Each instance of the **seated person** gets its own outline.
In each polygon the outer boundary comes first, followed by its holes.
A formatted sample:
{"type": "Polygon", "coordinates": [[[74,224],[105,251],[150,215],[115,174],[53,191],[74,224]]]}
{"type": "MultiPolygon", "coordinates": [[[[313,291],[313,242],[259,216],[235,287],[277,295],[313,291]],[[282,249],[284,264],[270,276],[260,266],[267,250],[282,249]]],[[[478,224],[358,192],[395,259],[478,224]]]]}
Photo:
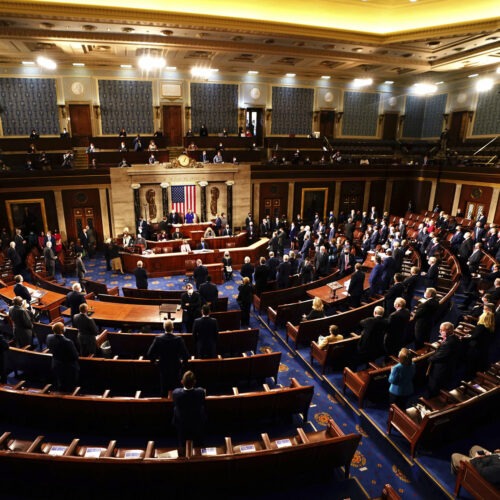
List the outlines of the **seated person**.
{"type": "Polygon", "coordinates": [[[61,165],[64,168],[72,168],[72,165],[74,158],[73,152],[70,150],[63,154],[63,161],[61,165]]]}
{"type": "Polygon", "coordinates": [[[218,151],[216,155],[214,156],[213,161],[214,164],[220,164],[224,163],[224,159],[223,159],[221,151],[218,151]]]}
{"type": "Polygon", "coordinates": [[[92,158],[91,161],[91,162],[88,167],[90,169],[97,169],[97,163],[96,158],[92,158]]]}
{"type": "Polygon", "coordinates": [[[187,151],[196,151],[198,148],[194,142],[192,141],[188,146],[187,151]]]}
{"type": "Polygon", "coordinates": [[[123,242],[123,247],[129,247],[134,245],[134,240],[133,238],[129,233],[124,231],[122,240],[123,242]]]}
{"type": "Polygon", "coordinates": [[[172,234],[172,239],[183,239],[183,235],[182,234],[177,227],[174,232],[172,234]]]}
{"type": "Polygon", "coordinates": [[[458,473],[460,462],[469,462],[474,467],[481,477],[492,484],[498,489],[500,486],[500,449],[497,449],[491,452],[484,448],[476,445],[471,448],[468,456],[458,453],[453,453],[451,459],[451,469],[454,474],[458,473]]]}
{"type": "Polygon", "coordinates": [[[323,302],[319,297],[315,297],[313,300],[312,309],[308,315],[303,314],[303,320],[311,320],[315,319],[324,318],[325,317],[324,306],[323,302]]]}
{"type": "Polygon", "coordinates": [[[130,162],[129,164],[125,158],[121,158],[123,159],[118,163],[118,167],[122,168],[125,167],[131,167],[130,162]]]}
{"type": "Polygon", "coordinates": [[[161,130],[157,130],[154,134],[154,137],[161,137],[163,136],[163,132],[161,130]]]}
{"type": "Polygon", "coordinates": [[[148,164],[153,164],[157,163],[157,161],[154,155],[155,154],[151,154],[149,158],[148,159],[148,164]]]}
{"type": "Polygon", "coordinates": [[[330,344],[343,340],[343,336],[339,332],[339,328],[335,325],[330,325],[329,330],[329,335],[325,336],[319,336],[318,341],[319,348],[324,349],[330,344]]]}
{"type": "Polygon", "coordinates": [[[125,128],[122,127],[119,133],[119,137],[123,137],[121,138],[127,137],[127,133],[125,129],[125,128]]]}
{"type": "Polygon", "coordinates": [[[148,151],[152,152],[157,151],[158,151],[158,148],[154,140],[150,140],[149,146],[148,147],[148,151]]]}
{"type": "Polygon", "coordinates": [[[88,154],[96,152],[96,149],[93,143],[91,142],[87,148],[86,151],[87,155],[88,154]]]}
{"type": "Polygon", "coordinates": [[[123,140],[120,144],[118,151],[121,152],[128,152],[128,149],[124,141],[123,140]]]}
{"type": "Polygon", "coordinates": [[[180,247],[180,251],[183,252],[188,253],[192,251],[189,243],[187,240],[183,240],[183,242],[180,247]]]}
{"type": "Polygon", "coordinates": [[[215,237],[215,233],[213,229],[211,227],[207,227],[204,234],[204,238],[211,238],[215,237]]]}
{"type": "Polygon", "coordinates": [[[162,230],[157,236],[157,240],[160,241],[167,241],[168,239],[168,235],[165,230],[162,230]]]}

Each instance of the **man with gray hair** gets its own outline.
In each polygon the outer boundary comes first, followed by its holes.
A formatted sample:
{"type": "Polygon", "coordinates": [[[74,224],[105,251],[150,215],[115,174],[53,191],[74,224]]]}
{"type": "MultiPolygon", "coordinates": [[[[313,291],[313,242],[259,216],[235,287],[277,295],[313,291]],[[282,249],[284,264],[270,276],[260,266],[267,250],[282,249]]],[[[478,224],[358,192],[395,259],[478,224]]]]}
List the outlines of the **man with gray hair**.
{"type": "Polygon", "coordinates": [[[52,249],[52,244],[50,241],[46,243],[46,246],[43,252],[44,259],[45,261],[45,265],[48,277],[51,278],[55,276],[55,262],[57,259],[57,257],[52,249]]]}
{"type": "Polygon", "coordinates": [[[71,317],[73,321],[73,316],[79,313],[79,309],[81,304],[86,303],[85,295],[82,293],[82,289],[80,283],[74,283],[72,286],[72,291],[67,294],[66,298],[65,305],[71,309],[71,317]]]}
{"type": "Polygon", "coordinates": [[[143,261],[139,260],[138,262],[137,260],[137,266],[135,270],[134,269],[134,274],[136,281],[136,288],[139,289],[148,289],[148,275],[146,269],[144,269],[143,265],[143,261]]]}
{"type": "Polygon", "coordinates": [[[365,364],[376,359],[384,354],[384,337],[387,331],[388,321],[384,317],[384,308],[380,306],[376,306],[374,310],[373,317],[363,319],[360,323],[362,330],[361,337],[358,343],[358,364],[365,364]]]}

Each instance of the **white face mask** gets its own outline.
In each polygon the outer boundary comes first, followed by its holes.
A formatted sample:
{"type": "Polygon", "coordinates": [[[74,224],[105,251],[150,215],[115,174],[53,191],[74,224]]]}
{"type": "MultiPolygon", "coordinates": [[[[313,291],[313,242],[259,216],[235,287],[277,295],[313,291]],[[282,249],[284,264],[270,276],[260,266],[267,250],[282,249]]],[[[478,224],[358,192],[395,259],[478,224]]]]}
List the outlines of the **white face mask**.
{"type": "Polygon", "coordinates": [[[187,291],[188,295],[192,295],[193,291],[193,289],[188,289],[187,291]]]}

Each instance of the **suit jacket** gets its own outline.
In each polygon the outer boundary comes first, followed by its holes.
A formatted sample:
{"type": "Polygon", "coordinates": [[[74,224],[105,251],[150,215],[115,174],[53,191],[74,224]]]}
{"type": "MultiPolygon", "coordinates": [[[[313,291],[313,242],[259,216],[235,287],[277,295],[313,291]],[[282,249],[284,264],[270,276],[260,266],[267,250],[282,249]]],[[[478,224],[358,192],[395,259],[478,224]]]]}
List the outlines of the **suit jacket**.
{"type": "Polygon", "coordinates": [[[193,326],[193,337],[196,347],[197,358],[215,358],[217,354],[217,344],[219,331],[217,319],[207,316],[203,316],[195,320],[193,326]]]}
{"type": "Polygon", "coordinates": [[[206,419],[205,406],[205,390],[202,388],[194,388],[189,390],[182,388],[177,388],[173,391],[172,396],[174,405],[173,418],[172,422],[182,436],[191,439],[199,436],[202,432],[204,423],[206,419]]]}
{"type": "Polygon", "coordinates": [[[392,312],[388,319],[387,331],[384,340],[384,348],[387,355],[397,355],[399,351],[405,344],[406,330],[410,320],[410,312],[407,308],[392,312]]]}
{"type": "Polygon", "coordinates": [[[394,300],[399,297],[404,298],[405,287],[403,283],[396,283],[388,289],[385,295],[384,304],[384,308],[386,316],[394,311],[394,300]]]}
{"type": "Polygon", "coordinates": [[[362,329],[361,337],[358,343],[358,352],[363,359],[371,361],[382,355],[384,353],[383,344],[384,337],[386,332],[388,323],[386,319],[381,317],[369,317],[360,322],[362,329]]]}
{"type": "Polygon", "coordinates": [[[351,253],[345,254],[347,253],[343,252],[339,255],[338,262],[339,272],[344,275],[350,274],[354,271],[354,267],[356,262],[354,257],[351,253]],[[346,258],[347,255],[347,260],[346,258]]]}
{"type": "Polygon", "coordinates": [[[216,285],[210,281],[210,282],[206,281],[200,285],[199,292],[201,299],[204,304],[210,303],[212,312],[216,309],[216,306],[218,298],[218,289],[216,285]]]}
{"type": "Polygon", "coordinates": [[[254,272],[254,268],[253,264],[249,263],[244,263],[241,268],[240,273],[241,277],[247,277],[252,281],[253,274],[254,272]]]}
{"type": "Polygon", "coordinates": [[[47,337],[47,345],[52,355],[52,365],[58,384],[60,390],[69,391],[73,389],[76,385],[79,371],[78,352],[74,344],[71,340],[60,334],[49,334],[47,337]]]}
{"type": "Polygon", "coordinates": [[[458,256],[465,261],[469,258],[473,251],[473,246],[474,244],[472,238],[468,238],[461,243],[458,249],[458,256]]]}
{"type": "Polygon", "coordinates": [[[370,289],[370,295],[373,296],[376,294],[381,294],[384,288],[382,279],[383,269],[383,264],[376,264],[372,270],[369,277],[370,289]]]}
{"type": "Polygon", "coordinates": [[[74,291],[67,293],[65,305],[71,309],[71,318],[72,318],[79,313],[79,307],[82,303],[86,303],[85,297],[82,293],[74,291]]]}
{"type": "Polygon", "coordinates": [[[437,283],[439,272],[439,267],[437,263],[431,266],[430,266],[426,274],[425,279],[425,283],[426,287],[435,287],[437,283]]]}
{"type": "Polygon", "coordinates": [[[269,277],[269,266],[265,265],[258,265],[255,270],[254,277],[256,294],[260,296],[260,293],[266,289],[267,284],[269,277]]]}
{"type": "Polygon", "coordinates": [[[396,272],[400,272],[401,271],[404,258],[404,250],[400,247],[397,248],[393,250],[393,256],[395,263],[396,272]]]}
{"type": "Polygon", "coordinates": [[[183,293],[181,297],[181,307],[183,310],[183,321],[186,322],[188,318],[195,319],[201,315],[201,297],[199,293],[195,291],[190,295],[186,292],[183,293]]]}
{"type": "Polygon", "coordinates": [[[99,330],[94,320],[86,314],[82,313],[77,313],[73,318],[73,325],[77,328],[80,335],[85,335],[96,336],[99,334],[99,330]]]}
{"type": "Polygon", "coordinates": [[[469,256],[468,261],[469,271],[472,273],[476,273],[479,268],[480,263],[482,259],[483,255],[480,249],[478,250],[474,250],[472,254],[469,256]]]}
{"type": "Polygon", "coordinates": [[[328,274],[328,270],[329,258],[328,254],[325,250],[325,253],[320,253],[322,252],[317,253],[315,257],[315,262],[316,274],[321,277],[325,276],[328,274]]]}
{"type": "Polygon", "coordinates": [[[347,222],[347,223],[344,224],[344,234],[346,238],[350,241],[352,241],[354,234],[355,225],[356,224],[347,222]]]}
{"type": "Polygon", "coordinates": [[[361,297],[363,293],[364,289],[365,274],[362,270],[358,270],[353,273],[350,279],[350,283],[347,291],[348,291],[349,295],[353,297],[361,297]]]}
{"type": "Polygon", "coordinates": [[[206,282],[209,273],[207,267],[202,264],[203,265],[196,266],[193,272],[193,276],[196,283],[197,290],[198,289],[199,289],[202,283],[206,282]]]}
{"type": "Polygon", "coordinates": [[[13,323],[13,331],[17,346],[22,347],[32,343],[32,335],[33,325],[31,317],[27,310],[26,310],[21,306],[14,306],[9,307],[9,315],[13,323]]]}
{"type": "Polygon", "coordinates": [[[167,384],[173,389],[179,382],[182,363],[189,358],[189,354],[183,339],[170,333],[165,333],[155,337],[147,353],[147,358],[153,361],[159,360],[159,367],[161,372],[167,379],[167,384]]]}
{"type": "Polygon", "coordinates": [[[137,267],[134,271],[134,273],[136,281],[136,288],[141,289],[147,289],[148,287],[148,275],[146,269],[137,267]]]}
{"type": "Polygon", "coordinates": [[[13,290],[16,296],[22,297],[25,301],[26,300],[29,305],[31,300],[31,295],[26,286],[21,283],[17,283],[14,287],[13,290]]]}
{"type": "Polygon", "coordinates": [[[457,336],[453,334],[440,344],[435,353],[429,357],[429,362],[431,365],[429,376],[429,385],[433,393],[444,387],[449,381],[456,366],[459,351],[460,343],[457,336]]]}
{"type": "Polygon", "coordinates": [[[283,261],[278,266],[276,278],[277,280],[277,284],[278,288],[288,288],[290,281],[291,267],[291,263],[283,261]]]}
{"type": "Polygon", "coordinates": [[[405,288],[405,292],[403,297],[406,301],[408,308],[411,308],[411,304],[413,300],[414,294],[419,281],[419,275],[411,275],[402,282],[405,288]]]}

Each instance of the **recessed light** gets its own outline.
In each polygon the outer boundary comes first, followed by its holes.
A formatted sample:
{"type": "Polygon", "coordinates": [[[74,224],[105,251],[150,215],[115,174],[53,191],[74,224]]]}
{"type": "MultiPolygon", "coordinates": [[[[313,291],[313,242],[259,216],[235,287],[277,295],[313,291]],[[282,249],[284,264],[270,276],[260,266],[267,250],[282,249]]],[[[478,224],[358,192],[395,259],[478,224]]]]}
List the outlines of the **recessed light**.
{"type": "Polygon", "coordinates": [[[176,71],[177,69],[177,67],[173,66],[167,66],[165,69],[165,70],[170,71],[176,71]]]}
{"type": "Polygon", "coordinates": [[[72,63],[73,66],[78,67],[83,67],[86,65],[83,63],[72,63]]]}
{"type": "Polygon", "coordinates": [[[35,63],[36,62],[30,61],[22,61],[22,65],[34,65],[35,63]]]}
{"type": "Polygon", "coordinates": [[[356,48],[351,49],[353,50],[351,51],[356,52],[358,53],[363,51],[363,48],[358,47],[356,48]]]}
{"type": "Polygon", "coordinates": [[[330,79],[331,77],[327,75],[324,75],[320,77],[323,79],[330,79]]]}
{"type": "Polygon", "coordinates": [[[371,85],[373,83],[373,79],[371,78],[355,78],[353,82],[354,86],[359,87],[363,87],[371,85]]]}
{"type": "Polygon", "coordinates": [[[474,74],[468,75],[468,78],[476,78],[474,77],[480,76],[476,73],[474,74]]]}
{"type": "Polygon", "coordinates": [[[384,83],[389,85],[394,84],[394,81],[388,80],[387,79],[384,83]]]}
{"type": "Polygon", "coordinates": [[[130,64],[121,64],[120,67],[123,68],[127,69],[128,68],[132,68],[132,65],[130,64]]]}
{"type": "Polygon", "coordinates": [[[165,36],[169,36],[173,35],[173,31],[169,30],[162,30],[161,33],[162,34],[165,36]]]}
{"type": "Polygon", "coordinates": [[[294,77],[297,75],[294,73],[288,73],[284,76],[289,77],[294,77]]]}
{"type": "Polygon", "coordinates": [[[440,85],[444,84],[444,81],[440,81],[435,83],[437,84],[435,85],[440,85]]]}
{"type": "Polygon", "coordinates": [[[476,90],[480,92],[487,91],[492,89],[494,84],[493,79],[489,78],[483,78],[479,80],[478,80],[476,84],[476,90]]]}
{"type": "Polygon", "coordinates": [[[37,64],[42,67],[49,70],[54,70],[58,67],[57,66],[56,62],[48,58],[41,56],[40,55],[37,59],[37,64]]]}
{"type": "Polygon", "coordinates": [[[254,75],[259,74],[259,71],[254,70],[250,70],[249,69],[248,74],[252,74],[254,75]]]}

